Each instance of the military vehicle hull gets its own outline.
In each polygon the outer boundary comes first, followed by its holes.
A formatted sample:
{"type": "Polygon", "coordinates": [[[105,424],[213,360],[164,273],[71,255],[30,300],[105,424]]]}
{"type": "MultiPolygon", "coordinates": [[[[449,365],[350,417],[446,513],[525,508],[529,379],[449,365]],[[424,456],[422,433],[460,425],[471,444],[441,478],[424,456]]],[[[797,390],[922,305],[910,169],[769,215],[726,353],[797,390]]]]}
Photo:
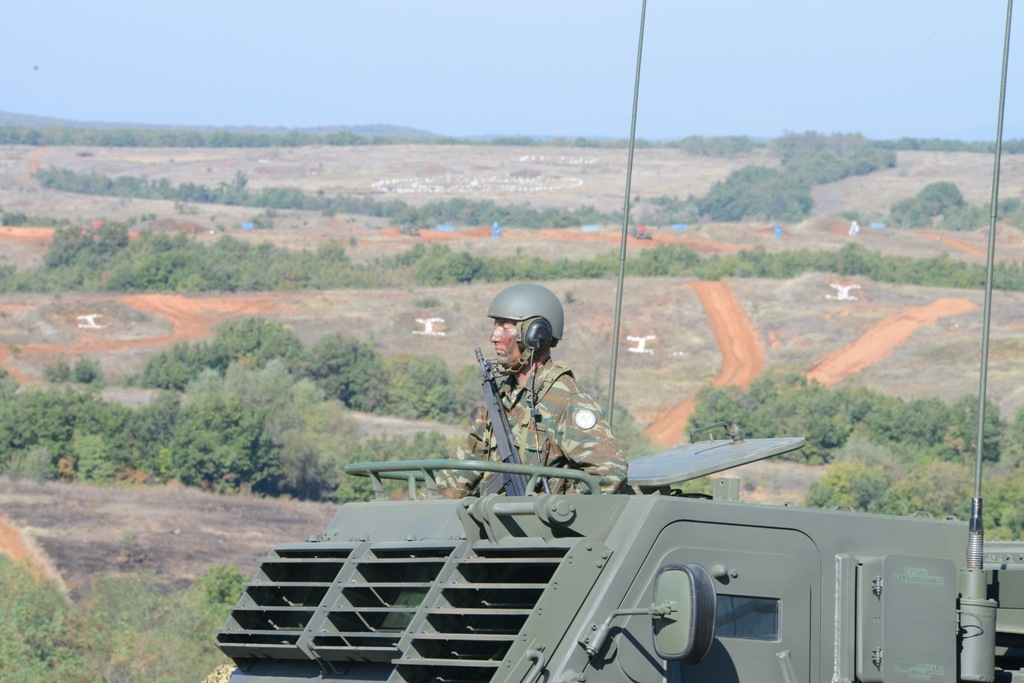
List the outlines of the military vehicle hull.
{"type": "MultiPolygon", "coordinates": [[[[368,681],[706,681],[725,682],[958,681],[960,648],[970,626],[962,624],[959,601],[968,531],[964,521],[888,516],[666,495],[544,495],[345,503],[318,539],[278,546],[268,556],[217,637],[217,645],[238,664],[235,683],[325,680],[368,681]],[[698,664],[662,658],[657,645],[656,578],[664,567],[699,564],[713,579],[716,610],[694,618],[713,621],[714,637],[698,664]]],[[[1023,548],[1005,544],[989,546],[985,557],[990,596],[1000,600],[997,665],[1015,672],[1024,612],[1023,548]]],[[[1007,672],[998,680],[1020,680],[1007,672]]]]}

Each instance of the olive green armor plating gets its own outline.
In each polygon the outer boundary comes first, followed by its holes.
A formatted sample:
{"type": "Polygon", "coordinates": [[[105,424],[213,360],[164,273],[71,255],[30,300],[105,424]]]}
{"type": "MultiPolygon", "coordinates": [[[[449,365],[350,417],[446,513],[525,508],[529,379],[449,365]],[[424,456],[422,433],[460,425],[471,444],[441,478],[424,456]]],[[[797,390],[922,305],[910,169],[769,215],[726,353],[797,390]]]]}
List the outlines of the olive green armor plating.
{"type": "MultiPolygon", "coordinates": [[[[720,441],[704,441],[631,461],[626,493],[601,495],[598,480],[581,471],[568,473],[595,495],[490,495],[453,500],[441,497],[433,474],[450,460],[349,465],[349,473],[371,477],[380,497],[374,502],[344,504],[321,536],[271,550],[216,638],[217,645],[238,664],[235,683],[285,683],[294,681],[479,682],[683,681],[754,683],[1024,681],[1024,546],[990,543],[985,549],[983,601],[962,599],[968,527],[963,521],[743,503],[737,478],[718,478],[713,497],[675,496],[674,484],[798,448],[803,439],[748,439],[738,436],[720,441]],[[388,500],[386,482],[403,479],[410,488],[405,500],[388,500]]],[[[533,466],[467,461],[453,466],[521,472],[532,480],[568,472],[533,466]]]]}

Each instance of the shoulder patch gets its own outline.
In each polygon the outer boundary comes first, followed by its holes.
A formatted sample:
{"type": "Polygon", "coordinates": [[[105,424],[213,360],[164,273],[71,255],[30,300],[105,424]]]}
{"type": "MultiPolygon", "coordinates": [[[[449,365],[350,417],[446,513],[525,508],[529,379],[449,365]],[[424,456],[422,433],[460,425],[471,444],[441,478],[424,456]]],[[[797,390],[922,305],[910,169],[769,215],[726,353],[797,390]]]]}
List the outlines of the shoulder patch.
{"type": "Polygon", "coordinates": [[[574,416],[574,421],[577,427],[584,430],[587,430],[595,426],[597,419],[596,415],[592,410],[584,409],[576,412],[574,416]]]}

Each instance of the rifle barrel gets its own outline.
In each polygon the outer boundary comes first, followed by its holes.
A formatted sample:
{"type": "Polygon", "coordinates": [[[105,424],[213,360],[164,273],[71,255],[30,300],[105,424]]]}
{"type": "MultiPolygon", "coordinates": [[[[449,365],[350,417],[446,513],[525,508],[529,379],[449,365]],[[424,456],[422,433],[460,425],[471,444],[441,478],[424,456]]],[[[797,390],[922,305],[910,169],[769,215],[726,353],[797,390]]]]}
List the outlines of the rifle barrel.
{"type": "MultiPolygon", "coordinates": [[[[507,415],[501,400],[495,379],[496,373],[493,367],[484,359],[480,347],[476,347],[475,352],[482,374],[483,400],[495,434],[498,453],[504,463],[522,464],[508,421],[507,415]]],[[[503,473],[503,487],[507,495],[526,496],[526,478],[522,475],[503,473]]],[[[489,485],[485,491],[493,492],[489,485]]]]}

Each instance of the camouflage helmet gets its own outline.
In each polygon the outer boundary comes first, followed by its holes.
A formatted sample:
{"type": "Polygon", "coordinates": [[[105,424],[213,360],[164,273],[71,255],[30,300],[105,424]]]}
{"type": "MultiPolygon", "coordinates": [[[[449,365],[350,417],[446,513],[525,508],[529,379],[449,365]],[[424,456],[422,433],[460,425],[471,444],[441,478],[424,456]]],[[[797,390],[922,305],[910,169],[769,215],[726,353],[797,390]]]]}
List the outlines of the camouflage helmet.
{"type": "Polygon", "coordinates": [[[531,331],[532,324],[540,319],[544,319],[550,328],[549,334],[550,342],[541,345],[547,347],[556,345],[563,333],[564,315],[562,306],[556,295],[545,287],[534,284],[525,283],[510,286],[497,294],[492,301],[487,311],[487,316],[496,319],[500,318],[517,322],[517,339],[521,345],[528,339],[532,338],[531,331]]]}

